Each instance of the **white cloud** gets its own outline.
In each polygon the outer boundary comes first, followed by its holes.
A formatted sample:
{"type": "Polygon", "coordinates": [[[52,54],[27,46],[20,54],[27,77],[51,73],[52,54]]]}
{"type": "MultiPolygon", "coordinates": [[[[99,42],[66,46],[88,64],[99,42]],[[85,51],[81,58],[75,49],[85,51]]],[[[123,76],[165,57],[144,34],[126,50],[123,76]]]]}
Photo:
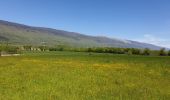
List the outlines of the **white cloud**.
{"type": "Polygon", "coordinates": [[[158,46],[167,47],[165,48],[170,48],[170,40],[169,39],[165,39],[158,37],[155,36],[150,34],[145,34],[142,38],[138,39],[135,40],[137,41],[147,43],[153,44],[158,46]]]}

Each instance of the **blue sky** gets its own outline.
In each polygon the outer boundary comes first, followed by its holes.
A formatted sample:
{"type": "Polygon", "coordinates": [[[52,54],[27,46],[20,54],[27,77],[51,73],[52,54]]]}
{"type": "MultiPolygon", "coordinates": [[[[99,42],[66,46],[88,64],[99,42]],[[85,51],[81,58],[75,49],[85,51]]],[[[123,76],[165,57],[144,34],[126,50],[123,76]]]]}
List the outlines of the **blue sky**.
{"type": "Polygon", "coordinates": [[[11,21],[25,24],[35,26],[47,27],[64,30],[77,32],[89,35],[100,36],[105,36],[113,38],[117,38],[133,40],[154,44],[167,47],[170,47],[170,0],[0,0],[0,19],[3,20],[11,21]]]}

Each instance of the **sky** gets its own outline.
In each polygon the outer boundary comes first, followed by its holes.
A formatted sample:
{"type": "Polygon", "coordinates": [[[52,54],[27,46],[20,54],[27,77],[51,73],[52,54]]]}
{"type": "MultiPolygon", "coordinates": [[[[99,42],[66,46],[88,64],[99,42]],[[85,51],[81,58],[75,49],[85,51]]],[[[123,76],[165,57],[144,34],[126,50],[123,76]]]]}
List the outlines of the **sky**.
{"type": "Polygon", "coordinates": [[[47,27],[52,28],[75,32],[78,32],[84,34],[95,36],[106,36],[112,38],[118,38],[122,39],[133,40],[142,42],[149,43],[170,48],[170,0],[0,0],[0,20],[5,20],[33,26],[47,27]]]}

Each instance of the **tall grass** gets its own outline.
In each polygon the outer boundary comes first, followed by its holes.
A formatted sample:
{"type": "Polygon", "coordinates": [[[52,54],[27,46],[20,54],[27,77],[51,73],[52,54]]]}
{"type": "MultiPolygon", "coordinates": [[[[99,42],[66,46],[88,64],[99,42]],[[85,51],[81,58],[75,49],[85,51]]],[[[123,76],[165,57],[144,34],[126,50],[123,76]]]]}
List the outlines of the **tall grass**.
{"type": "Polygon", "coordinates": [[[134,56],[121,55],[103,54],[98,54],[94,53],[90,55],[87,53],[61,52],[47,52],[43,53],[26,53],[19,57],[0,57],[0,100],[170,100],[170,57],[156,57],[134,56]]]}

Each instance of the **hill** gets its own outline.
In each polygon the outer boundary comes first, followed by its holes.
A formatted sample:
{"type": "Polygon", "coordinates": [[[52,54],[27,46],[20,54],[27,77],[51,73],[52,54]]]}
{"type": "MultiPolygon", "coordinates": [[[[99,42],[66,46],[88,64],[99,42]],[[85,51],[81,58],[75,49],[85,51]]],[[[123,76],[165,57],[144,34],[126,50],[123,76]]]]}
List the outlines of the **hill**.
{"type": "Polygon", "coordinates": [[[2,42],[7,41],[12,44],[21,45],[42,45],[43,42],[50,46],[59,45],[66,45],[74,47],[116,47],[135,48],[145,48],[156,49],[160,49],[161,47],[150,44],[142,43],[134,41],[117,39],[109,38],[108,37],[92,36],[85,35],[78,33],[74,32],[70,32],[62,30],[52,29],[53,28],[36,27],[20,24],[6,21],[0,20],[0,41],[2,42]]]}

